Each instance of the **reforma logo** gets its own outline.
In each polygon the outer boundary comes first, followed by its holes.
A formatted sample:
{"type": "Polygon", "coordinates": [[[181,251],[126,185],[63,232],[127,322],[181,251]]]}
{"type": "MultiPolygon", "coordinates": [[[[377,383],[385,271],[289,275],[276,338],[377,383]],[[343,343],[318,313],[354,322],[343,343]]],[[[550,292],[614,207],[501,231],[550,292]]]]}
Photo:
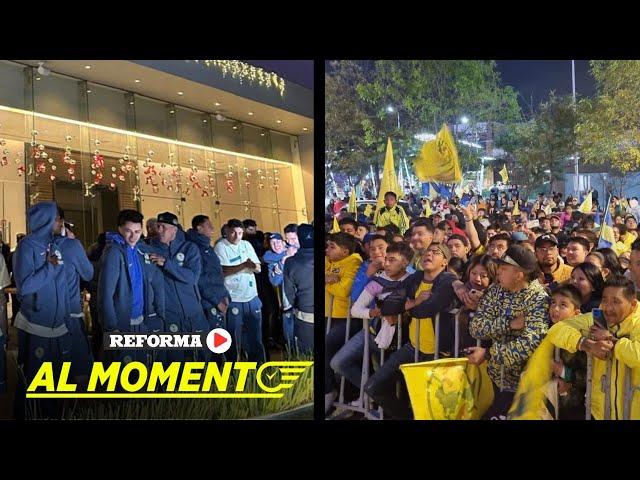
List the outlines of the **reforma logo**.
{"type": "Polygon", "coordinates": [[[213,352],[218,354],[226,352],[231,347],[232,337],[225,329],[217,328],[207,333],[200,333],[198,332],[189,334],[165,332],[143,333],[104,333],[104,346],[105,350],[164,350],[203,349],[207,348],[213,352]]]}

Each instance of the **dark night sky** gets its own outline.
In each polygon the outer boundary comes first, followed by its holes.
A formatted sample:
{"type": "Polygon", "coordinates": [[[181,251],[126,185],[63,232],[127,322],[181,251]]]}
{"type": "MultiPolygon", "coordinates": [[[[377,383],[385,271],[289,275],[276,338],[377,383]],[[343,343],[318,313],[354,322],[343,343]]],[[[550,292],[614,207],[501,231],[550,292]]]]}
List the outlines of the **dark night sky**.
{"type": "MultiPolygon", "coordinates": [[[[554,90],[559,95],[572,93],[571,73],[571,60],[499,60],[496,65],[501,75],[503,85],[509,85],[515,88],[522,96],[518,96],[523,113],[528,116],[530,110],[529,106],[532,96],[534,109],[543,101],[547,99],[550,90],[554,90]]],[[[589,71],[588,60],[575,60],[576,92],[577,98],[591,96],[595,93],[595,81],[589,71]]]]}
{"type": "Polygon", "coordinates": [[[250,64],[275,73],[286,80],[296,83],[308,89],[313,90],[314,84],[314,64],[313,60],[242,60],[250,64]]]}

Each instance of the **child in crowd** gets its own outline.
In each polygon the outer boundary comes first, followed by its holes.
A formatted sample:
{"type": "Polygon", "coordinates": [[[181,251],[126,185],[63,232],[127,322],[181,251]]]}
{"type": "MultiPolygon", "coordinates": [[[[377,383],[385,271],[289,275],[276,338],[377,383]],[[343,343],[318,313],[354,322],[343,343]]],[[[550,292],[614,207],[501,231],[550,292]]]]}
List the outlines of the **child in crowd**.
{"type": "MultiPolygon", "coordinates": [[[[331,359],[344,343],[351,290],[356,273],[362,262],[361,255],[354,253],[356,246],[354,237],[344,232],[329,234],[326,248],[325,271],[325,317],[331,316],[331,328],[327,334],[325,340],[325,405],[330,405],[336,397],[336,390],[335,379],[329,364],[331,359]]],[[[357,322],[351,322],[349,335],[355,334],[360,327],[357,322]]]]}

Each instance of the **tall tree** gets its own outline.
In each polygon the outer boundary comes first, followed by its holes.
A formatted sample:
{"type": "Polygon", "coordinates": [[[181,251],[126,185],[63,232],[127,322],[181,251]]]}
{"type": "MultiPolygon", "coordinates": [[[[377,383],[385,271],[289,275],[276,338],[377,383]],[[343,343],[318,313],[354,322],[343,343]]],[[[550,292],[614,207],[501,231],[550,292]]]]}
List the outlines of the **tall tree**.
{"type": "Polygon", "coordinates": [[[497,132],[496,145],[509,152],[509,157],[516,171],[518,183],[526,185],[525,194],[529,194],[531,189],[538,188],[545,182],[551,182],[550,189],[564,178],[564,170],[567,163],[576,150],[576,138],[574,130],[577,122],[577,116],[570,96],[556,96],[554,92],[550,92],[549,99],[541,104],[538,110],[529,121],[525,122],[501,125],[497,132]]]}
{"type": "MultiPolygon", "coordinates": [[[[388,135],[393,139],[394,153],[408,161],[416,155],[422,143],[413,137],[426,130],[436,134],[443,123],[457,122],[464,115],[468,116],[472,124],[477,122],[516,121],[521,117],[515,91],[510,87],[501,87],[495,61],[384,61],[347,61],[331,62],[326,77],[326,120],[327,158],[331,160],[337,169],[355,173],[381,161],[388,135]],[[390,112],[386,109],[390,106],[394,109],[390,112]]],[[[477,153],[459,145],[462,166],[471,168],[477,165],[477,153]]]]}
{"type": "Polygon", "coordinates": [[[579,122],[576,127],[577,141],[581,155],[587,163],[610,165],[623,173],[638,170],[640,166],[640,60],[621,60],[607,61],[599,60],[590,62],[591,72],[596,81],[597,93],[593,99],[582,99],[579,104],[579,122]]]}

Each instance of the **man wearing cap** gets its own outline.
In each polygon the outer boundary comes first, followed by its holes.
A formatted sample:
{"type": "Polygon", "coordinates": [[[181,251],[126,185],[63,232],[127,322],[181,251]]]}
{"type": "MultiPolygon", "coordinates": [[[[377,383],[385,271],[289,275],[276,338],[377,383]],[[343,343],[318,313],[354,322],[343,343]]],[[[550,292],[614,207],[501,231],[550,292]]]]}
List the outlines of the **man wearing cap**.
{"type": "Polygon", "coordinates": [[[284,293],[293,309],[294,317],[294,325],[293,334],[297,348],[302,353],[312,353],[314,346],[314,316],[313,312],[314,302],[314,284],[313,280],[314,264],[314,243],[313,226],[301,223],[298,227],[298,236],[301,248],[284,264],[284,293]]]}
{"type": "MultiPolygon", "coordinates": [[[[435,347],[434,325],[431,319],[440,313],[440,327],[439,350],[445,356],[452,356],[454,338],[453,315],[449,312],[455,300],[455,296],[452,284],[458,278],[453,274],[446,271],[448,263],[451,258],[451,252],[445,243],[431,243],[424,253],[422,271],[416,272],[402,282],[398,290],[405,289],[407,296],[404,310],[409,312],[412,318],[409,328],[409,342],[390,356],[375,374],[370,377],[365,387],[366,393],[379,405],[384,408],[385,414],[394,419],[411,419],[412,415],[407,392],[399,398],[396,395],[396,385],[399,380],[403,386],[400,365],[413,362],[415,357],[415,348],[419,350],[419,361],[428,361],[434,359],[435,347]],[[420,337],[417,339],[417,325],[420,321],[420,337]]],[[[385,316],[385,321],[392,325],[397,323],[397,316],[385,316]]]]}
{"type": "Polygon", "coordinates": [[[560,283],[567,281],[571,277],[572,267],[564,263],[559,254],[559,244],[555,236],[551,234],[543,234],[535,240],[535,253],[538,265],[543,274],[544,279],[543,284],[548,287],[560,283]]]}
{"type": "MultiPolygon", "coordinates": [[[[281,309],[284,311],[290,310],[290,305],[288,300],[282,289],[284,264],[287,259],[291,257],[296,253],[296,249],[291,247],[287,248],[280,233],[272,233],[269,243],[270,245],[270,250],[266,251],[263,258],[268,268],[268,275],[269,281],[274,288],[281,309]]],[[[283,329],[285,341],[292,347],[294,322],[290,313],[284,313],[282,318],[283,324],[283,329]]]]}
{"type": "MultiPolygon", "coordinates": [[[[165,289],[161,272],[150,260],[148,245],[141,241],[143,222],[143,215],[136,210],[126,209],[119,212],[117,223],[117,232],[107,232],[105,249],[100,259],[97,293],[98,318],[105,332],[120,332],[141,333],[165,331],[165,289]]],[[[134,360],[149,363],[162,358],[157,352],[151,354],[143,351],[125,350],[120,352],[115,352],[113,358],[119,361],[129,362],[134,360]]]]}
{"type": "Polygon", "coordinates": [[[551,232],[557,239],[559,244],[568,241],[568,237],[561,229],[562,222],[560,218],[560,214],[554,212],[549,218],[551,226],[551,232]]]}
{"type": "Polygon", "coordinates": [[[488,372],[493,384],[494,392],[494,402],[485,414],[486,419],[505,419],[517,388],[520,376],[528,359],[541,342],[548,329],[548,296],[544,288],[537,280],[539,270],[535,255],[521,246],[512,244],[498,261],[497,282],[489,287],[481,298],[474,316],[468,325],[471,336],[479,340],[492,342],[490,349],[479,347],[471,347],[468,357],[470,362],[478,365],[488,358],[488,372]]]}
{"type": "Polygon", "coordinates": [[[224,284],[222,268],[211,244],[214,228],[209,218],[204,215],[197,215],[191,220],[192,228],[185,233],[186,238],[197,245],[200,251],[202,268],[198,281],[198,285],[204,313],[211,329],[220,328],[225,328],[225,317],[230,300],[230,296],[224,284]]]}
{"type": "MultiPolygon", "coordinates": [[[[155,251],[149,255],[150,261],[158,266],[163,274],[165,289],[165,296],[166,322],[168,331],[172,333],[191,333],[200,334],[209,332],[209,326],[202,308],[202,299],[199,292],[198,283],[202,268],[202,262],[199,247],[192,242],[187,241],[178,219],[173,213],[163,212],[157,216],[158,237],[152,241],[151,246],[155,251]]],[[[170,350],[166,358],[170,361],[181,361],[190,356],[195,360],[206,360],[210,357],[209,352],[204,350],[182,351],[170,350]]]]}
{"type": "Polygon", "coordinates": [[[227,311],[227,326],[234,339],[227,356],[235,361],[239,360],[242,348],[247,351],[249,361],[264,362],[266,357],[262,340],[262,303],[258,295],[255,274],[261,272],[261,265],[254,249],[249,242],[243,240],[244,227],[241,221],[237,219],[232,219],[227,222],[228,230],[228,236],[217,244],[214,249],[220,260],[223,270],[225,285],[231,297],[231,302],[227,311]],[[245,337],[247,341],[246,346],[240,343],[245,337]],[[243,325],[247,334],[243,336],[243,325]],[[240,349],[236,344],[240,344],[240,349]]]}

